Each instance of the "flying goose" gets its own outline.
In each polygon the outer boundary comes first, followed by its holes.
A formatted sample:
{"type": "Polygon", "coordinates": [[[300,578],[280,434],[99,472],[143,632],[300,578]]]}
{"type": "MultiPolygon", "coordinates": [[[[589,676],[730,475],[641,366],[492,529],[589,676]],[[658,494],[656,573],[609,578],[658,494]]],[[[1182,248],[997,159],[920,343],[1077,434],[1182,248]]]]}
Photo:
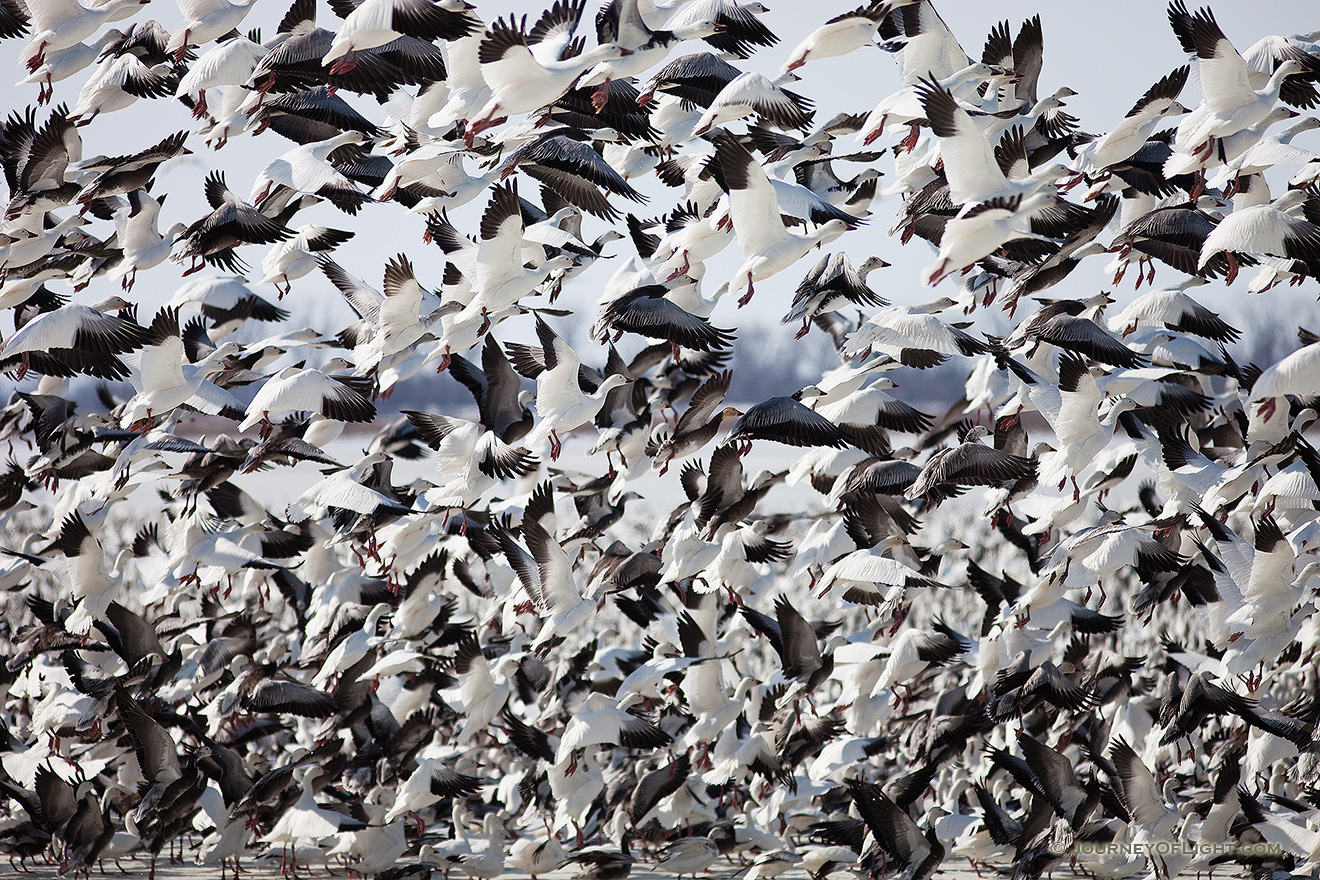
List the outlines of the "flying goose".
{"type": "Polygon", "coordinates": [[[767,278],[786,268],[810,251],[811,247],[831,241],[850,227],[844,220],[832,219],[806,235],[791,232],[784,227],[774,189],[747,149],[733,135],[721,134],[715,139],[720,167],[729,193],[731,221],[745,260],[728,285],[729,293],[747,287],[747,292],[739,301],[739,307],[745,306],[754,293],[753,282],[767,278]]]}

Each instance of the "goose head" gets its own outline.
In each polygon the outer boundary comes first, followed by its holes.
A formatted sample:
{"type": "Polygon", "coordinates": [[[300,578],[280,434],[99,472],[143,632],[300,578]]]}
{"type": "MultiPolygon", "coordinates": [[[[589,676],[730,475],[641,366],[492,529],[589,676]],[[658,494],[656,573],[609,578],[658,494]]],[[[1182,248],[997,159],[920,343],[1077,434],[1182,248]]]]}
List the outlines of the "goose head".
{"type": "Polygon", "coordinates": [[[807,237],[814,240],[816,246],[821,246],[832,241],[850,229],[849,223],[841,219],[836,218],[828,221],[807,237]]]}
{"type": "Polygon", "coordinates": [[[1284,80],[1288,77],[1304,71],[1306,67],[1301,61],[1290,59],[1285,61],[1276,68],[1269,81],[1264,91],[1268,94],[1277,94],[1282,85],[1284,80]]]}
{"type": "Polygon", "coordinates": [[[92,305],[91,308],[99,312],[104,313],[126,309],[131,307],[132,303],[117,295],[111,295],[92,305]]]}
{"type": "Polygon", "coordinates": [[[354,368],[354,364],[343,357],[337,356],[328,360],[321,368],[321,372],[328,374],[340,371],[354,368]]]}
{"type": "Polygon", "coordinates": [[[877,256],[870,256],[858,266],[857,273],[864,278],[867,274],[876,269],[889,267],[891,264],[877,256]]]}
{"type": "Polygon", "coordinates": [[[963,439],[963,444],[977,443],[983,438],[989,436],[993,433],[987,426],[981,425],[975,425],[966,434],[963,439]]]}

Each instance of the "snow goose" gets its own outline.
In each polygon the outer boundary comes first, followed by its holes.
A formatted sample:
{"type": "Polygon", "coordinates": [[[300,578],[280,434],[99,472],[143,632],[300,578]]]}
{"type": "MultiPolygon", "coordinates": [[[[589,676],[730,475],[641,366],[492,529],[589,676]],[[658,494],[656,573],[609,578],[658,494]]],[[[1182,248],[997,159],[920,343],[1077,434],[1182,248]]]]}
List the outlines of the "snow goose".
{"type": "Polygon", "coordinates": [[[403,515],[410,513],[411,508],[367,484],[373,481],[378,466],[393,461],[387,453],[378,451],[366,455],[351,467],[331,474],[316,483],[288,505],[286,516],[292,523],[304,522],[317,511],[334,509],[350,511],[364,516],[403,515]]]}
{"type": "Polygon", "coordinates": [[[291,281],[305,276],[319,266],[325,254],[351,239],[355,233],[316,225],[306,225],[298,228],[293,236],[287,240],[273,245],[262,260],[261,267],[263,276],[258,283],[270,283],[275,286],[281,299],[291,291],[291,281]]]}
{"type": "Polygon", "coordinates": [[[438,317],[435,313],[439,306],[439,300],[420,286],[416,279],[411,262],[403,253],[388,261],[384,271],[383,294],[345,271],[329,258],[322,258],[322,270],[362,319],[354,350],[357,375],[372,375],[383,361],[409,349],[426,336],[438,317]]]}
{"type": "Polygon", "coordinates": [[[478,794],[481,787],[481,780],[473,776],[457,772],[439,758],[421,758],[414,770],[399,788],[394,804],[385,815],[384,820],[387,825],[411,813],[415,814],[447,797],[478,794]]]}
{"type": "MultiPolygon", "coordinates": [[[[477,327],[476,336],[483,336],[491,324],[554,274],[562,272],[574,264],[573,257],[561,254],[530,268],[525,267],[521,256],[526,228],[516,188],[506,184],[494,188],[481,220],[481,242],[475,247],[443,216],[431,216],[427,222],[428,233],[471,286],[472,296],[452,317],[449,323],[460,328],[477,327]]],[[[460,348],[451,341],[451,335],[447,329],[442,338],[449,350],[461,350],[471,345],[460,348]]]]}
{"type": "Polygon", "coordinates": [[[1089,357],[1104,363],[1128,369],[1144,365],[1146,359],[1142,355],[1125,345],[1097,323],[1082,313],[1092,309],[1101,309],[1113,300],[1102,292],[1085,300],[1059,300],[1050,302],[1024,322],[1002,341],[1005,348],[1013,350],[1029,346],[1028,356],[1034,355],[1042,342],[1089,357]]]}
{"type": "Polygon", "coordinates": [[[90,531],[81,514],[76,511],[64,519],[55,542],[66,559],[68,584],[71,600],[77,604],[65,623],[71,633],[86,636],[92,627],[104,619],[106,610],[118,591],[125,564],[132,554],[129,548],[127,557],[122,550],[112,571],[107,569],[105,555],[101,543],[90,531]]]}
{"type": "Polygon", "coordinates": [[[1060,356],[1058,385],[1044,380],[1024,368],[1013,367],[1014,372],[1028,384],[1031,401],[1053,428],[1059,448],[1051,454],[1040,475],[1046,483],[1057,479],[1061,491],[1065,480],[1071,479],[1074,487],[1074,502],[1081,498],[1076,478],[1109,443],[1120,415],[1138,407],[1137,401],[1129,397],[1123,397],[1114,402],[1102,419],[1099,412],[1105,397],[1082,357],[1069,353],[1060,356]]]}
{"type": "Polygon", "coordinates": [[[836,238],[849,228],[850,223],[833,218],[808,234],[791,233],[783,224],[777,197],[769,179],[749,151],[733,135],[721,134],[715,138],[719,162],[729,191],[730,217],[745,261],[728,284],[729,293],[746,287],[746,293],[739,301],[739,307],[745,306],[753,296],[755,282],[769,277],[787,268],[807,254],[814,245],[823,245],[836,238]]]}
{"type": "Polygon", "coordinates": [[[29,19],[28,25],[32,35],[20,54],[18,59],[32,69],[42,66],[47,52],[71,47],[96,33],[102,25],[129,17],[149,0],[116,0],[96,5],[85,5],[77,0],[57,0],[57,2],[22,4],[29,19]]]}
{"type": "MultiPolygon", "coordinates": [[[[716,33],[701,38],[708,44],[720,51],[741,59],[749,58],[755,46],[773,46],[780,40],[756,16],[769,10],[765,5],[755,0],[686,0],[666,22],[667,28],[674,32],[685,33],[696,27],[714,22],[716,33]]],[[[664,4],[668,6],[679,6],[679,4],[664,4]]]]}
{"type": "Polygon", "coordinates": [[[987,427],[977,425],[969,430],[958,445],[942,449],[932,455],[903,496],[910,500],[925,497],[934,505],[956,492],[959,486],[995,485],[1036,475],[1037,464],[1034,459],[1016,455],[981,444],[980,439],[992,433],[987,427]]]}
{"type": "Polygon", "coordinates": [[[636,749],[659,749],[672,742],[671,736],[645,719],[626,711],[627,699],[622,704],[601,693],[591,693],[572,715],[558,746],[556,764],[562,764],[569,760],[571,767],[575,762],[575,752],[592,745],[615,745],[636,749]]]}
{"type": "Polygon", "coordinates": [[[593,418],[610,391],[631,381],[627,376],[617,373],[608,375],[595,390],[589,393],[583,391],[579,384],[580,359],[574,350],[569,346],[536,314],[536,329],[543,353],[545,370],[537,376],[536,406],[538,421],[527,439],[527,446],[534,448],[549,439],[552,460],[557,460],[562,448],[559,432],[568,432],[585,424],[593,418]]]}
{"type": "Polygon", "coordinates": [[[214,171],[206,178],[204,192],[212,211],[188,227],[176,242],[171,258],[175,262],[191,264],[184,275],[199,271],[206,262],[234,272],[241,266],[233,248],[246,243],[269,244],[291,237],[293,233],[281,223],[241,200],[227,187],[223,173],[214,171]]]}
{"type": "Polygon", "coordinates": [[[315,688],[322,688],[342,673],[356,665],[374,651],[377,646],[386,640],[377,635],[377,629],[381,620],[394,609],[387,603],[378,603],[371,608],[359,631],[353,632],[333,647],[325,657],[310,683],[315,688]]]}
{"type": "Polygon", "coordinates": [[[1224,322],[1216,313],[1199,304],[1186,293],[1186,287],[1203,284],[1204,280],[1194,277],[1182,286],[1149,291],[1135,298],[1118,314],[1108,321],[1109,329],[1126,337],[1142,326],[1155,326],[1181,333],[1189,333],[1220,342],[1231,343],[1239,339],[1240,331],[1224,322]]]}
{"type": "Polygon", "coordinates": [[[875,269],[891,265],[878,257],[869,257],[858,267],[854,268],[845,252],[838,252],[822,256],[799,284],[789,311],[781,320],[781,324],[789,324],[802,318],[802,327],[794,338],[801,339],[809,330],[811,319],[819,313],[834,311],[849,305],[877,307],[889,306],[889,302],[866,286],[866,276],[875,269]]]}
{"type": "Polygon", "coordinates": [[[843,350],[845,355],[881,351],[899,360],[903,365],[923,369],[939,365],[954,353],[969,356],[988,352],[987,346],[963,331],[941,320],[936,314],[956,303],[951,299],[943,297],[929,303],[913,306],[891,306],[879,309],[849,336],[843,350]]]}
{"type": "Polygon", "coordinates": [[[140,98],[164,97],[172,94],[177,86],[179,74],[164,63],[148,67],[137,55],[127,54],[105,58],[85,83],[69,116],[78,126],[86,125],[103,112],[108,113],[120,110],[132,105],[140,98]]]}
{"type": "Polygon", "coordinates": [[[698,137],[713,129],[753,114],[783,129],[805,129],[810,123],[811,102],[802,96],[781,88],[779,81],[768,78],[761,74],[749,71],[739,74],[718,92],[701,117],[691,137],[698,137]]]}
{"type": "Polygon", "coordinates": [[[835,16],[809,34],[790,53],[788,58],[780,68],[785,72],[791,72],[815,59],[840,56],[864,47],[874,45],[879,23],[900,4],[887,2],[872,2],[855,9],[835,16]]]}
{"type": "Polygon", "coordinates": [[[208,375],[223,367],[225,359],[242,351],[238,343],[226,342],[197,364],[187,362],[179,328],[177,308],[166,307],[159,312],[148,329],[148,336],[131,379],[137,392],[125,406],[119,421],[125,426],[139,425],[144,433],[150,429],[153,418],[162,416],[185,404],[203,413],[236,417],[243,411],[242,404],[230,393],[209,380],[208,375]]]}
{"type": "Polygon", "coordinates": [[[250,38],[238,34],[219,43],[194,61],[178,84],[175,94],[177,98],[186,97],[193,102],[193,116],[199,120],[208,113],[206,90],[219,88],[223,86],[240,86],[248,81],[257,65],[268,52],[268,48],[250,38]]]}
{"type": "Polygon", "coordinates": [[[123,32],[112,28],[102,33],[91,43],[79,42],[65,48],[44,53],[44,57],[21,82],[21,84],[39,84],[37,106],[46,104],[53,100],[53,83],[62,81],[80,72],[97,61],[102,49],[123,37],[123,32]]]}
{"type": "Polygon", "coordinates": [[[584,0],[556,0],[553,6],[544,12],[530,32],[526,30],[526,22],[497,20],[490,25],[477,53],[482,75],[491,91],[491,96],[474,118],[469,119],[466,136],[469,147],[474,136],[510,115],[526,113],[553,103],[571,89],[581,75],[600,62],[625,56],[631,52],[617,43],[607,43],[568,58],[561,58],[563,48],[569,43],[581,17],[585,4],[584,0]]]}
{"type": "Polygon", "coordinates": [[[122,247],[122,258],[109,275],[110,279],[119,278],[123,289],[129,291],[134,285],[138,271],[150,269],[169,258],[175,238],[186,230],[186,224],[174,223],[163,235],[158,231],[157,224],[161,203],[142,190],[135,190],[127,194],[129,205],[116,211],[114,217],[118,240],[122,247]]]}
{"type": "Polygon", "coordinates": [[[1286,60],[1277,67],[1263,88],[1257,91],[1250,85],[1248,68],[1242,57],[1223,33],[1207,7],[1191,14],[1182,0],[1173,0],[1168,9],[1169,21],[1185,52],[1198,58],[1197,71],[1203,94],[1202,103],[1182,120],[1177,129],[1174,142],[1177,148],[1193,155],[1208,154],[1213,148],[1213,139],[1225,137],[1257,123],[1273,109],[1286,78],[1307,69],[1303,63],[1295,59],[1286,60]]]}
{"type": "Polygon", "coordinates": [[[342,358],[332,358],[321,368],[288,367],[264,383],[247,408],[247,415],[238,427],[239,432],[260,424],[263,439],[275,428],[269,417],[291,412],[314,412],[337,421],[369,421],[375,417],[375,406],[361,393],[366,384],[360,380],[329,375],[354,365],[342,358]]]}
{"type": "Polygon", "coordinates": [[[504,873],[504,844],[510,835],[504,828],[504,822],[496,810],[482,819],[482,837],[457,840],[457,846],[445,856],[445,861],[465,875],[477,880],[493,880],[504,873]]]}
{"type": "Polygon", "coordinates": [[[484,493],[502,480],[531,473],[537,467],[537,460],[523,448],[508,445],[492,430],[486,429],[480,424],[448,416],[405,410],[403,414],[416,429],[422,441],[436,451],[436,470],[441,480],[440,484],[425,491],[424,496],[430,506],[464,509],[474,506],[484,493]]]}
{"type": "Polygon", "coordinates": [[[639,9],[639,0],[613,0],[604,5],[596,18],[596,34],[599,45],[616,44],[628,50],[629,54],[617,59],[602,61],[584,74],[577,84],[578,88],[597,87],[592,97],[592,108],[599,114],[606,107],[610,82],[640,76],[664,58],[672,47],[685,40],[710,36],[718,32],[715,20],[698,20],[681,26],[676,30],[654,30],[647,25],[639,9]]]}
{"type": "Polygon", "coordinates": [[[190,47],[202,45],[236,30],[255,5],[255,0],[234,3],[229,0],[176,0],[184,19],[183,27],[171,35],[166,51],[173,53],[176,65],[183,61],[190,47]]]}
{"type": "Polygon", "coordinates": [[[1224,151],[1230,157],[1222,172],[1207,182],[1210,187],[1222,187],[1226,196],[1235,195],[1242,178],[1263,174],[1277,165],[1303,165],[1320,157],[1317,153],[1292,145],[1291,141],[1297,135],[1320,127],[1320,119],[1308,116],[1300,119],[1278,134],[1266,135],[1253,144],[1247,145],[1240,151],[1224,151]]]}
{"type": "Polygon", "coordinates": [[[1261,373],[1251,388],[1251,399],[1262,417],[1267,419],[1272,417],[1281,399],[1288,395],[1300,395],[1311,396],[1320,384],[1320,344],[1312,343],[1293,352],[1261,373]]]}
{"type": "MultiPolygon", "coordinates": [[[[240,277],[202,277],[188,281],[178,287],[170,301],[169,306],[195,308],[201,316],[211,323],[205,335],[212,339],[223,339],[248,322],[268,322],[281,321],[288,317],[289,313],[255,294],[240,277]]],[[[290,349],[301,343],[293,341],[294,337],[288,337],[281,341],[269,340],[245,349],[248,355],[262,350],[268,345],[283,345],[290,349]]],[[[260,369],[275,359],[253,361],[249,366],[260,369]]],[[[302,343],[312,342],[317,336],[303,336],[302,343]]]]}
{"type": "MultiPolygon", "coordinates": [[[[910,134],[901,142],[910,154],[916,146],[920,130],[917,123],[928,120],[918,90],[918,83],[914,81],[881,100],[867,115],[856,135],[856,141],[863,145],[870,145],[880,138],[891,125],[910,125],[910,134]]],[[[1003,68],[983,63],[975,63],[958,70],[945,77],[938,79],[938,85],[953,92],[960,92],[969,84],[979,82],[992,82],[1012,78],[1003,68]]],[[[992,94],[996,90],[987,90],[987,94],[992,94]]]]}
{"type": "Polygon", "coordinates": [[[537,636],[537,645],[547,644],[557,637],[567,637],[579,630],[599,611],[603,596],[583,595],[569,558],[556,535],[557,528],[552,491],[549,482],[542,482],[532,494],[527,504],[519,530],[527,549],[518,544],[509,530],[501,528],[497,530],[499,545],[531,600],[532,611],[542,618],[542,625],[537,636]]]}
{"type": "Polygon", "coordinates": [[[514,150],[501,167],[501,180],[519,170],[538,180],[568,202],[602,219],[612,220],[619,214],[608,202],[603,192],[616,194],[642,204],[648,199],[633,187],[577,132],[571,129],[561,128],[541,134],[514,150]]]}
{"type": "Polygon", "coordinates": [[[706,319],[690,313],[668,298],[669,286],[665,284],[650,284],[633,289],[612,300],[604,306],[591,330],[591,335],[606,342],[612,332],[616,343],[625,332],[634,332],[640,335],[669,342],[676,363],[681,359],[680,346],[699,351],[716,351],[728,348],[734,338],[732,332],[712,326],[706,319]]]}
{"type": "Polygon", "coordinates": [[[945,847],[936,836],[933,828],[923,832],[919,825],[877,785],[857,780],[849,780],[848,787],[857,810],[864,820],[876,847],[882,851],[886,862],[891,861],[903,869],[901,876],[906,880],[926,880],[937,871],[945,855],[945,847]]]}
{"type": "Polygon", "coordinates": [[[259,172],[254,182],[250,199],[253,204],[259,206],[271,193],[274,187],[288,187],[298,192],[320,195],[348,214],[356,214],[362,204],[372,200],[328,161],[330,155],[343,146],[368,142],[369,137],[361,131],[351,129],[328,139],[298,146],[269,163],[259,172]]]}
{"type": "Polygon", "coordinates": [[[661,848],[655,856],[655,865],[665,872],[674,874],[681,878],[685,874],[694,876],[707,873],[720,855],[720,850],[715,840],[702,836],[690,836],[681,838],[661,848]]]}
{"type": "Polygon", "coordinates": [[[320,846],[322,841],[338,837],[341,832],[360,830],[366,827],[366,823],[351,818],[343,813],[323,807],[314,800],[318,781],[327,774],[320,765],[312,764],[302,771],[299,798],[281,813],[277,822],[261,840],[268,843],[281,843],[284,861],[289,862],[288,867],[296,871],[297,855],[300,846],[320,846]]]}
{"type": "Polygon", "coordinates": [[[1032,231],[1031,226],[1033,218],[1051,210],[1055,206],[1056,198],[1052,193],[1036,192],[1024,201],[1021,193],[1009,198],[996,198],[970,206],[946,222],[936,260],[922,271],[922,282],[930,287],[956,272],[963,271],[1009,242],[1021,239],[1033,239],[1052,243],[1053,239],[1032,231]]]}
{"type": "Polygon", "coordinates": [[[92,180],[81,188],[75,199],[85,210],[93,201],[119,195],[130,194],[136,190],[150,187],[161,165],[171,159],[193,154],[185,145],[187,132],[182,131],[166,136],[150,147],[130,155],[109,157],[101,156],[78,163],[78,170],[93,173],[92,180]]]}
{"type": "Polygon", "coordinates": [[[877,587],[922,588],[940,588],[945,586],[904,563],[885,555],[888,551],[906,545],[906,539],[892,535],[873,547],[855,551],[837,560],[826,569],[818,583],[822,595],[838,584],[844,588],[843,597],[845,601],[871,605],[879,605],[886,593],[877,587]]]}
{"type": "Polygon", "coordinates": [[[628,226],[634,242],[639,243],[639,253],[648,260],[656,277],[667,282],[692,272],[692,266],[702,267],[705,260],[721,252],[733,237],[729,227],[727,205],[716,204],[710,212],[702,213],[693,203],[689,202],[674,209],[665,219],[665,235],[657,237],[645,234],[639,221],[629,215],[628,226]],[[681,256],[682,264],[677,263],[681,256]]]}
{"type": "Polygon", "coordinates": [[[351,71],[356,64],[358,52],[383,46],[407,35],[428,41],[457,39],[470,34],[480,23],[467,12],[475,7],[463,0],[336,0],[331,8],[346,19],[335,33],[334,41],[321,60],[331,74],[340,75],[351,71]]]}
{"type": "Polygon", "coordinates": [[[1273,203],[1234,210],[1212,230],[1203,243],[1197,265],[1198,272],[1204,269],[1216,255],[1223,253],[1229,265],[1225,281],[1231,285],[1241,264],[1238,254],[1258,254],[1307,261],[1320,259],[1320,226],[1290,212],[1311,197],[1303,190],[1292,190],[1273,203]]]}
{"type": "Polygon", "coordinates": [[[733,373],[727,370],[710,377],[692,396],[689,406],[675,424],[671,435],[659,441],[651,460],[651,466],[663,475],[674,458],[683,458],[701,449],[717,435],[725,419],[738,417],[743,414],[733,407],[719,408],[728,392],[733,373]]]}
{"type": "Polygon", "coordinates": [[[769,440],[787,445],[803,447],[824,446],[842,448],[848,444],[848,438],[840,428],[793,397],[782,396],[770,398],[754,405],[741,414],[730,430],[727,443],[738,447],[741,454],[746,454],[756,439],[769,440]]]}
{"type": "Polygon", "coordinates": [[[20,361],[19,378],[31,367],[43,373],[57,375],[70,375],[70,370],[108,378],[127,375],[127,369],[117,356],[139,348],[148,341],[148,330],[135,322],[108,313],[127,309],[130,304],[119,296],[111,296],[93,305],[67,304],[32,319],[9,337],[0,348],[0,359],[11,363],[16,358],[20,361]]]}
{"type": "Polygon", "coordinates": [[[1067,167],[1058,163],[1051,163],[1038,168],[1025,178],[1009,180],[996,160],[995,151],[985,133],[966,110],[961,107],[951,93],[932,80],[924,80],[916,91],[940,144],[940,153],[949,184],[951,200],[966,212],[978,204],[995,198],[1030,197],[1048,183],[1067,173],[1067,167]]]}
{"type": "Polygon", "coordinates": [[[742,72],[717,55],[707,52],[701,52],[681,56],[658,70],[641,88],[637,101],[642,107],[651,103],[657,91],[680,98],[701,108],[706,108],[726,85],[738,77],[742,72]]]}
{"type": "Polygon", "coordinates": [[[1078,152],[1073,167],[1085,175],[1094,175],[1133,156],[1147,141],[1166,115],[1186,111],[1176,101],[1186,83],[1190,68],[1184,64],[1159,80],[1136,102],[1123,119],[1108,132],[1084,145],[1078,152]]]}

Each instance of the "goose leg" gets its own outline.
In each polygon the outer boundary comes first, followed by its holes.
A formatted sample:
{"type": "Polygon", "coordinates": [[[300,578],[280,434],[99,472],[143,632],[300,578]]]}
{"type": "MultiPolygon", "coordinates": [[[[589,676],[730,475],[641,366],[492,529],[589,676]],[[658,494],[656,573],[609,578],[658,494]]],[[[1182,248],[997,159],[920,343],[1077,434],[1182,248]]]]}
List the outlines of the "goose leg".
{"type": "Polygon", "coordinates": [[[185,29],[183,36],[182,44],[175,52],[173,61],[176,65],[180,64],[184,61],[188,48],[188,42],[190,34],[190,29],[185,29]]]}
{"type": "Polygon", "coordinates": [[[738,300],[738,307],[741,308],[745,306],[752,298],[754,294],[754,290],[752,273],[749,272],[747,276],[747,291],[745,295],[738,300]]]}

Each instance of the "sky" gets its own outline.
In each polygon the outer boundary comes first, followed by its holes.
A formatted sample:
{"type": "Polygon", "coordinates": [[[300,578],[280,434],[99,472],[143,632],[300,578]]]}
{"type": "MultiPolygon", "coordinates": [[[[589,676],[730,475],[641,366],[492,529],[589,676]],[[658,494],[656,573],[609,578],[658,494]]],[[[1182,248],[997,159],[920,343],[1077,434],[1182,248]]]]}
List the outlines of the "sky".
{"type": "MultiPolygon", "coordinates": [[[[1151,84],[1185,60],[1165,17],[1165,4],[1151,0],[1093,3],[1010,0],[992,3],[945,0],[936,7],[971,56],[978,57],[987,31],[998,21],[1007,20],[1014,34],[1025,18],[1040,13],[1046,42],[1040,94],[1066,84],[1080,94],[1068,100],[1068,112],[1080,117],[1083,130],[1100,133],[1112,126],[1151,84]]],[[[438,248],[422,244],[423,220],[395,204],[366,206],[357,217],[348,217],[325,204],[298,215],[295,224],[316,223],[358,232],[335,256],[351,272],[376,284],[388,256],[406,250],[423,282],[437,287],[444,260],[438,248]]],[[[159,173],[155,193],[170,193],[161,217],[161,229],[176,221],[191,222],[206,212],[201,182],[212,169],[225,169],[232,189],[245,197],[260,168],[293,145],[270,132],[236,139],[219,152],[206,151],[199,138],[189,140],[195,155],[167,163],[159,173]]],[[[840,112],[865,112],[899,86],[893,58],[877,49],[809,63],[794,90],[815,99],[819,120],[840,112]]],[[[896,303],[914,303],[957,292],[949,288],[923,288],[918,276],[934,251],[917,239],[906,248],[886,235],[899,204],[897,195],[873,203],[871,223],[838,239],[832,248],[846,250],[857,264],[873,253],[895,264],[871,276],[872,285],[896,303]]],[[[155,100],[100,117],[82,130],[85,155],[128,153],[149,146],[173,131],[197,129],[186,108],[174,101],[155,100]]],[[[1261,3],[1221,2],[1212,5],[1219,23],[1240,51],[1267,33],[1295,33],[1320,28],[1320,7],[1306,0],[1261,3]]],[[[738,66],[773,74],[801,37],[832,16],[855,7],[858,0],[831,0],[809,3],[772,0],[762,20],[783,40],[738,66]]],[[[1231,291],[1218,284],[1200,288],[1197,295],[1232,318],[1251,310],[1264,327],[1283,319],[1307,320],[1316,314],[1313,283],[1299,290],[1275,290],[1248,301],[1246,272],[1231,291]]],[[[319,274],[299,280],[283,304],[294,311],[294,321],[333,333],[355,316],[319,274]]],[[[722,302],[712,321],[720,326],[776,325],[809,262],[757,285],[757,298],[742,313],[722,302]]],[[[626,239],[610,246],[615,259],[599,262],[567,290],[566,304],[588,314],[578,316],[579,332],[594,318],[594,303],[613,270],[633,253],[626,239]]],[[[180,267],[167,263],[139,276],[133,296],[141,301],[144,319],[171,297],[180,280],[180,267]]],[[[1103,258],[1090,258],[1054,295],[1088,295],[1106,283],[1103,258]]],[[[651,206],[636,206],[615,198],[616,205],[647,218],[669,209],[678,198],[651,178],[635,184],[654,197],[651,206]]],[[[537,15],[549,1],[477,2],[477,12],[487,21],[509,13],[537,15]]],[[[259,0],[243,27],[271,32],[287,6],[273,0],[259,0]]],[[[174,3],[154,0],[130,21],[154,18],[171,30],[182,20],[174,3]]],[[[708,264],[707,290],[729,277],[741,260],[734,247],[708,264]]],[[[37,98],[35,84],[6,91],[0,102],[6,114],[37,98]]],[[[0,43],[0,61],[16,81],[22,74],[16,61],[21,40],[0,43]]],[[[73,104],[86,72],[56,85],[56,100],[73,104]]],[[[370,97],[343,94],[366,117],[379,121],[383,112],[370,97]]],[[[75,298],[89,303],[114,291],[100,279],[75,298]]],[[[252,245],[239,252],[258,274],[264,248],[252,245]]],[[[473,231],[481,201],[454,217],[473,231]]],[[[1320,151],[1320,132],[1301,135],[1296,144],[1320,151]]],[[[606,227],[588,217],[583,234],[588,241],[606,227]]],[[[1183,93],[1182,102],[1192,106],[1200,95],[1193,81],[1183,93]]],[[[339,20],[321,3],[320,24],[332,28],[339,20]]],[[[1183,276],[1164,266],[1157,282],[1173,283],[1183,276]]],[[[784,345],[792,344],[793,327],[777,329],[784,345]]],[[[880,161],[883,187],[891,178],[888,159],[880,161]]],[[[88,231],[108,236],[110,225],[100,221],[88,231]]],[[[985,329],[1002,327],[996,312],[985,319],[985,329]]],[[[850,137],[836,146],[835,153],[853,149],[850,137]]],[[[583,354],[587,362],[603,359],[603,352],[583,354]]],[[[257,291],[272,298],[276,291],[269,285],[257,291]]]]}

